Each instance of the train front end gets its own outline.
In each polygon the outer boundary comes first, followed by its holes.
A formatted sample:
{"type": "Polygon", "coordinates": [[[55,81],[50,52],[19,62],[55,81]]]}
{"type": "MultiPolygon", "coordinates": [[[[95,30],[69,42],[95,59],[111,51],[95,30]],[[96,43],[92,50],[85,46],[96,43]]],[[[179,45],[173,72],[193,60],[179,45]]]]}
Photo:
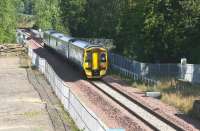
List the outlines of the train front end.
{"type": "Polygon", "coordinates": [[[95,47],[90,47],[85,49],[84,54],[84,61],[83,65],[85,73],[88,79],[89,78],[101,78],[106,75],[108,67],[108,54],[107,49],[106,49],[102,47],[97,47],[93,46],[95,47]]]}

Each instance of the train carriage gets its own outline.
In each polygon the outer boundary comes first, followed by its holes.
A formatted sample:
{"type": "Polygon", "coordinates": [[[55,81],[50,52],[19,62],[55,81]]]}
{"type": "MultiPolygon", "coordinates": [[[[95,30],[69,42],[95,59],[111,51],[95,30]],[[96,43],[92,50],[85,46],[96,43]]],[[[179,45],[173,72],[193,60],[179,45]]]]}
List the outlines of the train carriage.
{"type": "Polygon", "coordinates": [[[50,30],[45,32],[44,33],[44,40],[45,46],[47,46],[53,49],[57,52],[65,57],[76,65],[81,69],[82,69],[87,77],[88,78],[100,78],[106,75],[107,70],[108,66],[108,56],[107,51],[103,46],[97,45],[92,45],[86,41],[78,40],[70,36],[67,36],[60,33],[58,33],[52,30],[50,30]]]}

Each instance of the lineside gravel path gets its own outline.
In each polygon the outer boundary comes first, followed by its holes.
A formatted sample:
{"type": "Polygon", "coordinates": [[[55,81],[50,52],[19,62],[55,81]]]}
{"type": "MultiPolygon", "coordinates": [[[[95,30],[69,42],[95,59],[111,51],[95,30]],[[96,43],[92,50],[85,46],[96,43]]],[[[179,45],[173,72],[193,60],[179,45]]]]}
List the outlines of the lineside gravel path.
{"type": "MultiPolygon", "coordinates": [[[[61,105],[61,104],[58,99],[53,92],[52,88],[51,87],[47,82],[43,75],[36,70],[28,69],[27,68],[27,72],[30,83],[34,86],[35,90],[37,90],[38,93],[41,98],[46,104],[46,109],[49,115],[53,126],[55,131],[69,131],[71,130],[69,125],[66,124],[69,122],[66,118],[69,117],[66,113],[61,105]]],[[[75,128],[74,128],[73,130],[79,130],[75,128]]],[[[70,122],[73,124],[75,124],[71,122],[73,121],[70,122]]]]}
{"type": "Polygon", "coordinates": [[[0,104],[1,102],[0,111],[0,131],[53,131],[53,127],[50,120],[48,115],[45,109],[45,105],[38,95],[37,93],[32,86],[28,81],[26,71],[25,69],[20,67],[20,61],[18,57],[1,57],[0,60],[0,104]]]}

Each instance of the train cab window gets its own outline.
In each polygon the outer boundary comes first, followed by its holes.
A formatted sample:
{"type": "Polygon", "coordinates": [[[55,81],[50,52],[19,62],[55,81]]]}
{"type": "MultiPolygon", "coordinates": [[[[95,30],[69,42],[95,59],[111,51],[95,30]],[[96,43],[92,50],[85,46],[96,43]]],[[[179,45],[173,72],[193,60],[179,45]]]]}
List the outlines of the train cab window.
{"type": "Polygon", "coordinates": [[[85,62],[91,62],[92,56],[91,52],[87,52],[85,62]]]}
{"type": "Polygon", "coordinates": [[[100,58],[101,62],[106,62],[106,54],[105,53],[101,53],[100,58]]]}

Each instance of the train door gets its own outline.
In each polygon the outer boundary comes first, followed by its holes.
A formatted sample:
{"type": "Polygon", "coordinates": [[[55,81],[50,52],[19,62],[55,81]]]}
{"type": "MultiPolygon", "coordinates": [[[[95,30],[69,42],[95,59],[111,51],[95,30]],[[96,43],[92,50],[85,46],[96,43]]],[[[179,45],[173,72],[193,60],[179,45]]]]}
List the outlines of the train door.
{"type": "Polygon", "coordinates": [[[92,52],[92,75],[95,76],[100,76],[100,67],[99,69],[100,65],[99,54],[99,50],[97,49],[93,49],[92,52]]]}
{"type": "Polygon", "coordinates": [[[99,53],[97,51],[93,51],[92,54],[92,70],[98,70],[99,68],[99,53]]]}
{"type": "Polygon", "coordinates": [[[105,51],[101,51],[100,49],[94,49],[90,52],[92,53],[88,56],[92,57],[90,58],[91,66],[92,76],[100,76],[100,74],[101,70],[105,70],[106,68],[106,55],[105,51]]]}

